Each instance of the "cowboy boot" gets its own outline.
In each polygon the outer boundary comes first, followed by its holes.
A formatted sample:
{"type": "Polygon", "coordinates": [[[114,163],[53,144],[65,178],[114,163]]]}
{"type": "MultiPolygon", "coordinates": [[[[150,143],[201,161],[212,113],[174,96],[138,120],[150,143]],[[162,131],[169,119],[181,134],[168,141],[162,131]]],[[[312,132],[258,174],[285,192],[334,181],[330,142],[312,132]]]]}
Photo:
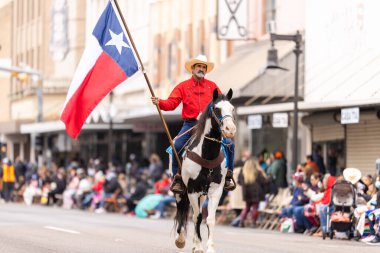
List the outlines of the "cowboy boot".
{"type": "Polygon", "coordinates": [[[227,175],[226,173],[225,181],[224,190],[228,191],[232,191],[236,188],[236,184],[233,179],[233,175],[231,170],[227,170],[227,175]]]}
{"type": "Polygon", "coordinates": [[[181,175],[177,174],[176,174],[170,187],[170,190],[174,193],[178,194],[182,194],[185,190],[185,187],[183,182],[182,179],[181,175]]]}

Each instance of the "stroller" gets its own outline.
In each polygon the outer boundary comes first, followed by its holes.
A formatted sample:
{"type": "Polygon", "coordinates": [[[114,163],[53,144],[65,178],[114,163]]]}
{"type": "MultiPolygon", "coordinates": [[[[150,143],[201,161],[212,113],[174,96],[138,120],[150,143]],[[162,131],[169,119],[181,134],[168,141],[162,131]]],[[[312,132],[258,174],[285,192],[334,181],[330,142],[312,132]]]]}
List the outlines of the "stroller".
{"type": "Polygon", "coordinates": [[[331,191],[331,196],[330,207],[327,213],[327,226],[326,233],[323,233],[323,238],[324,240],[328,234],[331,240],[333,239],[334,231],[341,232],[345,232],[349,240],[357,236],[355,228],[356,226],[356,219],[354,215],[354,210],[356,207],[356,189],[350,182],[343,180],[336,182],[333,187],[331,191]]]}

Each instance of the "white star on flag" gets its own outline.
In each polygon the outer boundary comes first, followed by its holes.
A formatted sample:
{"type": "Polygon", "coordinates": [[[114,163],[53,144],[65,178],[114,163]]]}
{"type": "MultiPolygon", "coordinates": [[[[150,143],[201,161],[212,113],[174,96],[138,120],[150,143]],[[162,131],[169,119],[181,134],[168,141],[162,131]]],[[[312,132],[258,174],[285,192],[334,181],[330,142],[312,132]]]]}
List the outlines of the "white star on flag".
{"type": "Polygon", "coordinates": [[[112,46],[110,45],[116,46],[116,47],[118,51],[120,55],[123,47],[131,48],[130,47],[127,43],[126,44],[123,40],[123,32],[119,33],[121,34],[116,34],[112,31],[109,29],[110,34],[112,38],[104,45],[108,46],[112,46]]]}

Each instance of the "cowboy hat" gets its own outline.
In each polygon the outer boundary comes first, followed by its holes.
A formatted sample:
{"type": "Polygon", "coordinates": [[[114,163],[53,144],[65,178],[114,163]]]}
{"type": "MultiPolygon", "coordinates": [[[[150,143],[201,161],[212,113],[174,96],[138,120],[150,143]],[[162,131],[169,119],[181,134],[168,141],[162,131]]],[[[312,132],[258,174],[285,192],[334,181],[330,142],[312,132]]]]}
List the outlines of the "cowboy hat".
{"type": "Polygon", "coordinates": [[[351,182],[349,183],[356,184],[361,178],[361,171],[355,168],[346,168],[343,172],[343,176],[345,180],[351,182]]]}
{"type": "Polygon", "coordinates": [[[185,64],[185,68],[188,72],[192,73],[192,66],[196,64],[203,64],[207,66],[207,72],[205,73],[208,73],[212,71],[214,67],[214,63],[209,62],[207,61],[207,57],[204,55],[198,55],[198,56],[192,59],[188,60],[185,64]]]}

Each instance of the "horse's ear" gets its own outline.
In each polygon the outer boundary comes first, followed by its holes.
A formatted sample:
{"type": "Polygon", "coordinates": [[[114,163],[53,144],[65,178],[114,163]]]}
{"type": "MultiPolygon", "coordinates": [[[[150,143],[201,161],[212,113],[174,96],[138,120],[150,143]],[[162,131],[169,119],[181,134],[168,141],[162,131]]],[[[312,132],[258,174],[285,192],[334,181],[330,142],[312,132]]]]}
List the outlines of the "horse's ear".
{"type": "Polygon", "coordinates": [[[218,90],[216,87],[213,92],[213,101],[214,101],[218,98],[219,94],[218,90]]]}
{"type": "Polygon", "coordinates": [[[226,98],[230,101],[232,97],[233,93],[232,89],[230,88],[226,96],[226,98]]]}

